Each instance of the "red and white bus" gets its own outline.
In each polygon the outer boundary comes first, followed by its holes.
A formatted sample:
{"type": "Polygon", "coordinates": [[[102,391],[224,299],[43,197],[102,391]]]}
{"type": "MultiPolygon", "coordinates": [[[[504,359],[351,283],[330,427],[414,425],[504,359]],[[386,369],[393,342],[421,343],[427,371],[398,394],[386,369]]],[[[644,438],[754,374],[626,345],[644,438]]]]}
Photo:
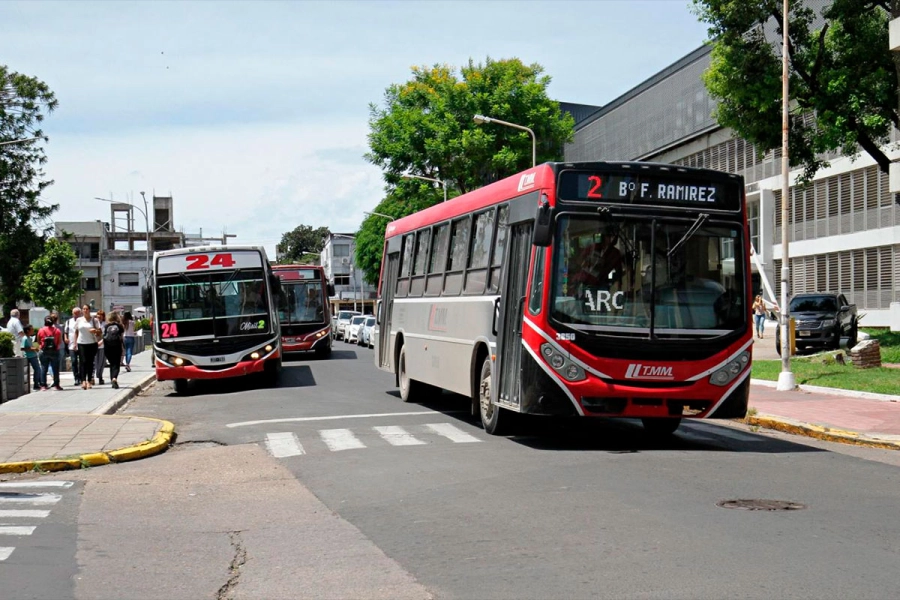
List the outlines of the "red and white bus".
{"type": "Polygon", "coordinates": [[[274,383],[281,369],[282,354],[280,329],[276,309],[280,282],[272,272],[263,247],[227,247],[207,246],[155,252],[151,298],[144,299],[154,307],[153,340],[157,380],[174,380],[176,393],[185,393],[190,379],[217,379],[263,372],[270,383],[274,383]]]}
{"type": "Polygon", "coordinates": [[[331,317],[328,300],[333,293],[333,286],[328,283],[323,267],[310,265],[274,265],[272,269],[281,282],[281,291],[279,297],[278,314],[282,336],[282,345],[284,353],[313,351],[321,358],[330,356],[332,347],[331,324],[331,317]]]}
{"type": "Polygon", "coordinates": [[[749,247],[742,177],[715,171],[641,162],[547,163],[388,224],[380,283],[375,364],[396,375],[402,398],[408,402],[443,388],[470,397],[488,433],[500,434],[520,414],[640,418],[650,433],[671,434],[684,418],[734,418],[746,415],[751,354],[749,247]]]}

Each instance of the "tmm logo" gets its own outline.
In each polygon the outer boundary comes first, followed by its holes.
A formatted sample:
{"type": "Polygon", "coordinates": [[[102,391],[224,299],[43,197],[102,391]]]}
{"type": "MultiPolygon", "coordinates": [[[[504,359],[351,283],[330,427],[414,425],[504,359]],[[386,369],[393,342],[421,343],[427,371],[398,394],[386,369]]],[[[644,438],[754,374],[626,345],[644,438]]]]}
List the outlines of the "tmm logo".
{"type": "Polygon", "coordinates": [[[536,173],[527,173],[521,176],[518,186],[518,191],[522,191],[534,188],[535,186],[535,181],[536,173]]]}
{"type": "Polygon", "coordinates": [[[639,363],[633,363],[628,366],[625,376],[628,379],[634,379],[638,378],[647,379],[673,379],[673,367],[643,365],[639,363]]]}

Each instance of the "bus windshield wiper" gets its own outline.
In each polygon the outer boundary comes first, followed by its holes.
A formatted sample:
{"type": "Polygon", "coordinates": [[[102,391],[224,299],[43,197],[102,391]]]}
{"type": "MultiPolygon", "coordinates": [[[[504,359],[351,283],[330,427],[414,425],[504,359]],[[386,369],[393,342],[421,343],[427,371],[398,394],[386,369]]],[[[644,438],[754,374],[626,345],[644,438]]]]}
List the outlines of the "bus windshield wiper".
{"type": "Polygon", "coordinates": [[[667,257],[669,257],[684,245],[699,229],[708,218],[709,214],[705,213],[701,213],[688,230],[682,237],[667,253],[667,257]]]}

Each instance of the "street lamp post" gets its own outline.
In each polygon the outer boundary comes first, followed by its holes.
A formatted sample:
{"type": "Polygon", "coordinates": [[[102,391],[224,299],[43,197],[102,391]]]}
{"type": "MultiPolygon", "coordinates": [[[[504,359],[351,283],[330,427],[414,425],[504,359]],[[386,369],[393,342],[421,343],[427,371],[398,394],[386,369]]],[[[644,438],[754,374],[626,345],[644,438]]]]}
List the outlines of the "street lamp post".
{"type": "Polygon", "coordinates": [[[142,213],[145,218],[146,236],[146,271],[145,275],[146,279],[149,279],[150,273],[150,235],[149,220],[147,208],[147,203],[144,191],[140,192],[144,202],[144,210],[141,210],[139,206],[125,202],[117,202],[111,199],[96,197],[93,199],[114,204],[124,204],[130,206],[142,213]]]}
{"type": "Polygon", "coordinates": [[[495,123],[503,125],[528,132],[532,139],[532,167],[536,166],[536,137],[534,131],[527,127],[487,116],[476,114],[473,118],[474,121],[479,124],[486,124],[495,123]]]}
{"type": "Polygon", "coordinates": [[[0,146],[12,145],[22,143],[28,143],[40,140],[43,138],[35,137],[33,138],[29,138],[0,142],[0,146]]]}
{"type": "Polygon", "coordinates": [[[447,200],[447,190],[446,181],[436,179],[422,176],[410,174],[403,174],[402,177],[405,178],[410,178],[423,180],[437,183],[443,187],[444,202],[448,201],[447,200]]]}
{"type": "Polygon", "coordinates": [[[790,229],[789,195],[790,191],[789,172],[789,34],[789,0],[783,0],[782,85],[782,219],[782,249],[781,284],[781,337],[779,341],[782,352],[782,368],[777,383],[777,389],[781,391],[793,390],[796,386],[795,378],[790,365],[790,308],[788,296],[790,273],[789,239],[790,229]]]}
{"type": "Polygon", "coordinates": [[[396,218],[382,213],[364,211],[363,214],[370,215],[378,216],[386,218],[392,221],[396,220],[396,218]]]}

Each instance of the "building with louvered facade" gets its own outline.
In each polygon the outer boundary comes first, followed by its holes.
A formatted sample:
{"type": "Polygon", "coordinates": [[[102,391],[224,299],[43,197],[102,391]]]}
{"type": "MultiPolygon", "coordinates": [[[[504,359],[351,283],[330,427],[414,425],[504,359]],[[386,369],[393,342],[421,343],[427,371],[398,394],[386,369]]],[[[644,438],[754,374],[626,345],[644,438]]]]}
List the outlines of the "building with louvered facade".
{"type": "MultiPolygon", "coordinates": [[[[711,115],[715,106],[700,77],[710,64],[710,47],[703,46],[642,83],[577,124],[573,142],[565,147],[565,161],[618,160],[641,160],[715,169],[741,174],[745,179],[751,240],[765,274],[778,294],[782,254],[781,177],[781,150],[770,151],[760,158],[753,146],[717,124],[711,115]]],[[[900,196],[890,192],[889,178],[866,152],[855,158],[829,155],[830,167],[819,171],[810,185],[796,185],[797,171],[791,173],[789,250],[791,274],[790,294],[823,291],[841,291],[865,315],[864,326],[887,326],[891,324],[891,303],[900,303],[900,196]]],[[[755,288],[761,290],[759,270],[753,264],[755,288]]],[[[890,147],[883,149],[895,161],[900,153],[890,147]]],[[[895,130],[891,138],[892,147],[900,137],[895,130]]]]}

